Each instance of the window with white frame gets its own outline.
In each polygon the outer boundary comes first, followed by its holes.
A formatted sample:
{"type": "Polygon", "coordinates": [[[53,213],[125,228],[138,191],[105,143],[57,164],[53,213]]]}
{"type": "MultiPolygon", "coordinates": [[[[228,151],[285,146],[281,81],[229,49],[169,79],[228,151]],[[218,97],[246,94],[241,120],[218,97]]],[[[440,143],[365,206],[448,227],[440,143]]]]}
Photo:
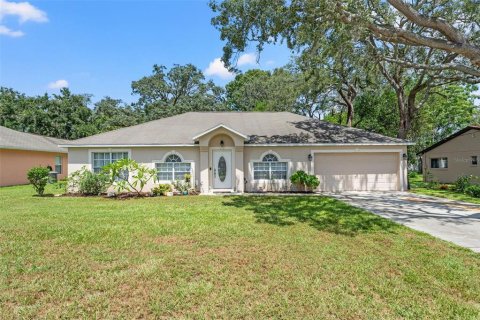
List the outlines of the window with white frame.
{"type": "Polygon", "coordinates": [[[155,165],[157,170],[157,174],[158,180],[165,181],[185,180],[185,175],[191,173],[191,163],[187,162],[183,162],[179,155],[171,154],[165,158],[165,162],[157,163],[155,165]]]}
{"type": "Polygon", "coordinates": [[[96,174],[97,173],[101,172],[103,167],[118,160],[128,158],[128,152],[93,152],[92,155],[92,164],[93,170],[96,174]]]}
{"type": "Polygon", "coordinates": [[[269,153],[263,157],[261,162],[253,162],[253,168],[254,180],[262,180],[283,179],[287,179],[287,162],[281,162],[276,155],[269,153]]]}
{"type": "Polygon", "coordinates": [[[62,172],[62,156],[55,156],[55,172],[57,172],[59,174],[63,173],[62,172]]]}
{"type": "Polygon", "coordinates": [[[448,158],[446,157],[442,157],[440,158],[432,158],[431,161],[431,168],[435,168],[444,169],[448,168],[448,158]]]}

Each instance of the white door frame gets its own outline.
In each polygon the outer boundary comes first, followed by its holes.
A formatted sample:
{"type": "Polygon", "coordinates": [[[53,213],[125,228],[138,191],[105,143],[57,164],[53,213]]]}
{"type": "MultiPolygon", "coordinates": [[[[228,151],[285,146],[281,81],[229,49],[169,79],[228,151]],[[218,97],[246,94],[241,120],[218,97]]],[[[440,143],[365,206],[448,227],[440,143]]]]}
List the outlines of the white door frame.
{"type": "Polygon", "coordinates": [[[215,192],[232,192],[234,191],[234,187],[236,184],[236,179],[235,170],[236,166],[235,161],[235,147],[210,147],[209,153],[210,159],[210,181],[212,181],[211,185],[211,189],[215,192]],[[215,179],[213,174],[214,166],[213,154],[215,150],[226,151],[230,151],[231,153],[231,166],[230,170],[231,174],[231,181],[232,187],[230,188],[225,189],[215,188],[214,183],[215,185],[215,179]]]}

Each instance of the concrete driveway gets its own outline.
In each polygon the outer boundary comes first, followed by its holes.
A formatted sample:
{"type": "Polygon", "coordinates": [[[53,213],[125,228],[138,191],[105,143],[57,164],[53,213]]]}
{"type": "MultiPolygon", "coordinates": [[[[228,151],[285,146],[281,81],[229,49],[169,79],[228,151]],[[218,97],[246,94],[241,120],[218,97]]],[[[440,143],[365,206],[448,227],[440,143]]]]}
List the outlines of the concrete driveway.
{"type": "Polygon", "coordinates": [[[344,192],[326,194],[346,202],[354,206],[362,208],[376,214],[390,219],[417,230],[425,232],[437,237],[471,249],[476,252],[480,252],[480,205],[476,205],[468,203],[427,196],[419,195],[406,192],[344,192]]]}

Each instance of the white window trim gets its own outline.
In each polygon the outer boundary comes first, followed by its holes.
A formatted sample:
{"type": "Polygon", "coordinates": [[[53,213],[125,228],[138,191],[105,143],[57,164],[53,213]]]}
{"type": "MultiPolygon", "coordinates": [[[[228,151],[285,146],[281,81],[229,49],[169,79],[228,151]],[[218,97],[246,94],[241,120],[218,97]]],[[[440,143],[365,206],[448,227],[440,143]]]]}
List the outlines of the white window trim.
{"type": "Polygon", "coordinates": [[[249,161],[249,170],[251,177],[251,181],[253,181],[263,183],[270,181],[289,181],[292,169],[292,163],[290,159],[285,159],[281,157],[278,153],[272,150],[269,150],[263,153],[262,153],[259,159],[253,159],[249,161]],[[286,179],[254,179],[254,163],[260,162],[263,163],[270,163],[262,161],[264,157],[269,154],[272,154],[276,156],[278,160],[277,162],[286,162],[287,166],[286,179]]]}
{"type": "Polygon", "coordinates": [[[54,159],[54,165],[55,171],[59,174],[63,174],[63,156],[61,155],[56,155],[54,159]],[[59,159],[60,157],[60,164],[58,164],[59,167],[60,165],[60,171],[58,171],[56,170],[57,164],[56,162],[58,157],[59,159]]]}
{"type": "Polygon", "coordinates": [[[127,152],[128,154],[128,159],[132,159],[131,154],[131,149],[125,149],[107,148],[103,148],[101,149],[89,149],[88,152],[88,165],[87,169],[93,172],[94,168],[93,167],[93,153],[104,153],[108,152],[112,153],[119,152],[127,152]]]}
{"type": "MultiPolygon", "coordinates": [[[[156,169],[156,164],[167,163],[166,160],[171,154],[178,156],[181,160],[181,162],[175,162],[178,163],[189,163],[190,165],[190,169],[191,179],[190,183],[192,188],[196,188],[195,177],[195,161],[193,160],[186,160],[182,155],[182,154],[174,150],[171,151],[166,153],[161,160],[152,160],[153,168],[156,169]]],[[[165,184],[170,184],[175,180],[157,180],[158,183],[165,184]]]]}

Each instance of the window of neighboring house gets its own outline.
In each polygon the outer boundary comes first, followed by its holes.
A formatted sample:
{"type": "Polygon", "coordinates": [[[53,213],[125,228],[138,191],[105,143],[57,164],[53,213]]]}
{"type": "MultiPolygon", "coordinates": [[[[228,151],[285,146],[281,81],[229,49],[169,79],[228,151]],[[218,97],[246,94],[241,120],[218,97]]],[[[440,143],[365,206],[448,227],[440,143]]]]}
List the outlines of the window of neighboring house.
{"type": "Polygon", "coordinates": [[[93,170],[96,174],[97,173],[101,172],[103,167],[118,160],[128,158],[128,152],[93,152],[92,155],[92,162],[93,170]]]}
{"type": "Polygon", "coordinates": [[[62,172],[62,156],[55,156],[55,172],[57,172],[59,174],[63,173],[62,172]]]}
{"type": "Polygon", "coordinates": [[[254,180],[261,180],[282,179],[287,179],[287,162],[280,162],[277,156],[273,154],[268,154],[263,157],[262,162],[254,162],[253,165],[254,180]]]}
{"type": "Polygon", "coordinates": [[[477,166],[478,164],[478,156],[471,156],[471,165],[473,166],[477,166]]]}
{"type": "Polygon", "coordinates": [[[157,174],[158,180],[165,181],[185,180],[185,175],[191,173],[191,163],[187,162],[183,162],[179,155],[174,154],[170,154],[165,160],[165,162],[157,163],[155,165],[157,170],[157,174]]]}
{"type": "Polygon", "coordinates": [[[448,159],[447,157],[443,157],[441,158],[432,158],[431,161],[431,168],[448,168],[448,159]]]}

